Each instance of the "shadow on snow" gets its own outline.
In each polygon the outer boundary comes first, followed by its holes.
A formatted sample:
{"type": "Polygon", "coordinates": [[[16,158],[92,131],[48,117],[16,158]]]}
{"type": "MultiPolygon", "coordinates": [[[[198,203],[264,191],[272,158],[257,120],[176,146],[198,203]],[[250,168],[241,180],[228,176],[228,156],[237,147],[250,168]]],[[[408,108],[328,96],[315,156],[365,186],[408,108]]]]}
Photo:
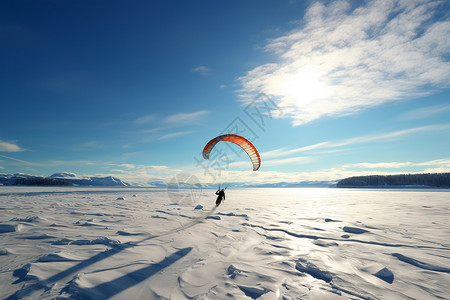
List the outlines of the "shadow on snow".
{"type": "Polygon", "coordinates": [[[116,295],[125,290],[147,279],[167,267],[171,265],[189,253],[192,249],[192,247],[188,247],[177,251],[164,259],[158,263],[152,264],[112,280],[98,285],[92,288],[82,288],[76,291],[71,298],[76,299],[100,299],[109,298],[116,295]]]}
{"type": "MultiPolygon", "coordinates": [[[[47,288],[51,285],[91,265],[116,254],[126,249],[137,246],[146,241],[178,232],[184,230],[202,222],[205,218],[209,216],[218,208],[215,206],[209,211],[187,223],[179,227],[156,236],[149,236],[137,242],[130,242],[122,244],[113,245],[112,248],[99,253],[85,260],[44,280],[39,281],[23,288],[5,299],[19,299],[25,297],[38,290],[47,288]]],[[[121,277],[108,282],[103,283],[93,288],[84,289],[80,289],[81,297],[85,299],[91,293],[104,293],[101,298],[106,298],[111,297],[120,292],[150,277],[164,268],[174,263],[181,258],[189,253],[192,249],[191,246],[180,250],[170,255],[160,262],[140,269],[127,274],[121,277]]],[[[14,274],[20,278],[13,283],[16,284],[25,281],[28,270],[24,270],[18,269],[14,274]]]]}

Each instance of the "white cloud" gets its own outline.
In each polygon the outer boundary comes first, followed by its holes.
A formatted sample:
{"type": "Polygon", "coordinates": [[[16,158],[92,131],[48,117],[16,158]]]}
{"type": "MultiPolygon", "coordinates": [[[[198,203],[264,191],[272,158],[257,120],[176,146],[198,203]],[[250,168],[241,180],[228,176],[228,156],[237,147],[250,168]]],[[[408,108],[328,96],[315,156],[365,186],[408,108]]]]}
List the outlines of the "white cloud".
{"type": "Polygon", "coordinates": [[[190,134],[194,132],[195,131],[178,131],[180,132],[175,132],[166,134],[159,137],[159,140],[163,140],[170,139],[172,138],[181,136],[190,134]]]}
{"type": "Polygon", "coordinates": [[[338,147],[362,143],[380,141],[387,141],[402,137],[403,136],[416,133],[434,131],[446,130],[450,128],[450,124],[439,124],[435,125],[431,125],[425,126],[406,129],[392,132],[375,135],[370,135],[362,136],[351,138],[337,142],[332,142],[325,145],[328,147],[338,147]]]}
{"type": "Polygon", "coordinates": [[[282,148],[274,150],[261,153],[261,157],[264,158],[277,157],[284,156],[296,153],[301,152],[312,150],[317,148],[321,148],[326,146],[328,142],[322,142],[320,143],[319,143],[303,147],[294,149],[290,149],[282,148]]]}
{"type": "Polygon", "coordinates": [[[199,121],[204,116],[210,113],[209,112],[209,111],[202,110],[204,111],[199,111],[191,113],[180,113],[169,116],[164,119],[164,122],[168,123],[184,125],[188,123],[193,123],[199,121]]]}
{"type": "MultiPolygon", "coordinates": [[[[308,172],[251,171],[250,162],[246,161],[240,161],[232,162],[229,167],[221,170],[220,175],[215,173],[218,170],[214,169],[214,173],[217,177],[215,183],[224,182],[241,182],[247,184],[257,184],[287,182],[292,183],[306,181],[331,181],[354,176],[375,175],[389,175],[405,173],[418,173],[450,172],[450,158],[420,162],[390,162],[368,163],[365,162],[308,172]],[[242,166],[246,170],[230,170],[231,165],[232,169],[242,166]],[[407,172],[402,169],[403,167],[408,168],[407,172]],[[414,167],[414,171],[410,170],[414,167]]],[[[110,175],[118,177],[127,182],[135,184],[146,185],[150,182],[168,182],[172,177],[181,172],[188,172],[197,176],[202,184],[213,183],[210,175],[202,169],[194,165],[185,166],[184,170],[162,165],[106,164],[103,165],[117,166],[118,168],[109,171],[114,173],[102,174],[105,176],[110,175]]],[[[302,163],[309,162],[311,158],[303,157],[286,159],[285,163],[302,163]]],[[[264,163],[264,166],[272,164],[283,164],[283,160],[270,160],[264,163]]]]}
{"type": "MultiPolygon", "coordinates": [[[[242,171],[234,171],[222,170],[221,175],[216,178],[216,182],[242,182],[246,184],[252,184],[275,183],[284,182],[293,183],[305,181],[332,181],[354,176],[376,175],[392,175],[406,173],[427,173],[450,172],[450,158],[437,160],[413,163],[414,162],[397,162],[365,163],[360,163],[349,165],[345,165],[335,168],[324,169],[311,172],[297,172],[261,171],[255,172],[250,170],[242,171]],[[403,167],[409,168],[414,167],[415,171],[405,171],[401,169],[403,167]],[[392,167],[395,170],[387,170],[392,167]],[[245,182],[241,181],[245,177],[245,182]],[[377,170],[373,169],[380,168],[377,170]]],[[[202,183],[211,183],[211,176],[202,172],[193,172],[199,178],[202,183]]]]}
{"type": "Polygon", "coordinates": [[[245,102],[253,99],[256,94],[263,92],[274,96],[285,117],[290,117],[294,126],[300,125],[325,116],[341,116],[355,113],[386,102],[405,99],[431,93],[435,87],[448,87],[450,80],[450,62],[446,59],[450,48],[450,39],[444,37],[450,36],[450,20],[434,20],[441,1],[376,0],[367,2],[353,9],[348,1],[334,1],[327,5],[316,3],[310,6],[299,28],[281,37],[271,40],[265,48],[279,56],[279,62],[258,66],[239,79],[242,84],[241,96],[245,102]]]}
{"type": "Polygon", "coordinates": [[[347,167],[351,167],[366,168],[370,169],[375,168],[399,168],[413,166],[413,163],[409,162],[384,162],[380,163],[359,163],[346,166],[347,167]]]}
{"type": "Polygon", "coordinates": [[[0,141],[0,152],[18,152],[26,150],[22,148],[20,146],[13,142],[5,142],[1,140],[0,141]]]}
{"type": "MultiPolygon", "coordinates": [[[[246,161],[239,161],[231,163],[229,166],[234,168],[242,166],[245,170],[231,170],[227,168],[222,169],[219,175],[215,173],[216,177],[216,183],[223,182],[242,182],[246,184],[256,184],[286,182],[292,183],[304,181],[329,181],[341,179],[348,177],[370,175],[389,175],[405,173],[419,173],[450,172],[450,158],[446,158],[422,162],[391,162],[369,163],[358,163],[350,165],[344,165],[334,168],[324,169],[311,172],[305,172],[251,171],[250,162],[246,161]],[[410,171],[406,172],[401,169],[403,167],[409,168],[414,167],[415,171],[410,171]],[[392,167],[395,170],[387,170],[392,167]]],[[[105,163],[105,165],[116,166],[120,168],[109,170],[115,174],[102,174],[105,176],[110,175],[115,176],[129,183],[146,185],[150,182],[168,182],[172,177],[181,172],[189,172],[197,176],[202,184],[211,183],[212,177],[202,169],[195,166],[185,166],[185,170],[162,165],[143,165],[121,164],[111,164],[105,163]]],[[[302,158],[293,158],[293,162],[301,163],[309,161],[309,158],[300,157],[302,158]]],[[[278,159],[265,162],[264,167],[268,162],[279,163],[278,159]]],[[[214,168],[214,172],[219,171],[214,168]]],[[[284,160],[280,160],[282,164],[284,160]]]]}
{"type": "Polygon", "coordinates": [[[426,166],[434,165],[445,166],[450,168],[450,158],[446,158],[448,159],[441,159],[429,161],[420,164],[423,165],[428,165],[426,166]]]}
{"type": "Polygon", "coordinates": [[[423,173],[446,173],[450,172],[450,166],[441,166],[443,167],[432,168],[428,168],[423,171],[423,173]]]}
{"type": "Polygon", "coordinates": [[[150,114],[152,115],[148,115],[140,117],[135,120],[134,121],[135,124],[139,124],[140,125],[148,123],[152,121],[156,118],[156,115],[154,114],[150,114]]]}
{"type": "MultiPolygon", "coordinates": [[[[309,163],[315,160],[310,157],[305,157],[293,157],[281,159],[264,160],[264,158],[262,158],[263,161],[262,166],[266,167],[271,166],[287,165],[288,164],[292,165],[309,163]]],[[[230,161],[229,165],[224,164],[224,169],[233,168],[238,168],[247,169],[251,167],[251,162],[246,159],[242,160],[234,161],[233,158],[226,158],[222,157],[217,161],[219,161],[218,166],[225,161],[230,161]]],[[[211,162],[211,165],[215,166],[215,162],[211,162]]]]}
{"type": "MultiPolygon", "coordinates": [[[[145,136],[139,140],[142,143],[146,143],[155,142],[189,134],[196,132],[192,130],[182,130],[174,132],[169,132],[181,127],[184,129],[187,129],[187,126],[193,126],[197,125],[202,122],[203,118],[211,112],[206,110],[202,110],[200,111],[185,113],[178,113],[170,115],[163,117],[156,117],[155,115],[151,115],[139,118],[139,124],[145,124],[148,120],[148,122],[157,120],[160,126],[158,127],[143,129],[134,132],[138,134],[145,136]]],[[[130,147],[129,143],[126,147],[130,147]]]]}
{"type": "Polygon", "coordinates": [[[191,130],[187,130],[185,131],[180,131],[164,133],[155,133],[147,135],[140,140],[141,143],[149,143],[161,141],[166,140],[173,138],[190,134],[194,133],[196,131],[191,130]]]}
{"type": "MultiPolygon", "coordinates": [[[[247,171],[222,171],[221,176],[216,178],[216,182],[239,182],[247,184],[256,184],[275,183],[284,182],[293,183],[305,181],[331,181],[353,176],[373,175],[373,171],[369,171],[365,170],[361,171],[352,171],[340,169],[336,169],[326,169],[313,172],[290,172],[268,171],[261,172],[247,171]],[[244,177],[246,181],[242,181],[244,177]]],[[[205,175],[203,171],[200,173],[194,173],[199,179],[201,183],[211,183],[211,176],[205,175]]],[[[383,175],[394,174],[388,172],[377,172],[377,174],[383,175]]]]}
{"type": "Polygon", "coordinates": [[[111,171],[130,172],[139,172],[143,171],[148,172],[159,172],[170,169],[168,168],[170,167],[163,165],[139,165],[131,164],[127,163],[119,164],[108,163],[107,165],[112,166],[116,166],[122,168],[122,169],[111,170],[111,171]]]}
{"type": "Polygon", "coordinates": [[[165,129],[166,128],[158,127],[156,128],[144,129],[137,132],[137,133],[142,134],[153,134],[161,131],[165,129]]]}
{"type": "Polygon", "coordinates": [[[146,167],[152,170],[159,171],[168,170],[169,168],[168,166],[160,165],[150,165],[152,166],[148,166],[146,167]]]}
{"type": "Polygon", "coordinates": [[[205,66],[199,66],[190,70],[192,71],[190,72],[195,72],[201,74],[202,76],[206,76],[212,71],[209,67],[205,66]]]}
{"type": "Polygon", "coordinates": [[[440,105],[438,105],[420,108],[409,111],[400,116],[400,119],[407,120],[414,120],[428,118],[437,114],[445,112],[450,110],[450,105],[444,104],[440,105]]]}
{"type": "Polygon", "coordinates": [[[305,163],[309,163],[313,161],[313,159],[309,157],[291,157],[289,158],[280,159],[274,160],[268,160],[264,162],[264,166],[275,166],[289,164],[293,165],[294,164],[305,163]]]}
{"type": "Polygon", "coordinates": [[[118,166],[122,169],[115,169],[109,170],[115,173],[102,174],[108,176],[115,176],[120,178],[120,179],[132,184],[143,185],[147,185],[152,182],[167,182],[175,175],[183,171],[180,169],[162,165],[132,165],[135,167],[131,168],[126,164],[110,164],[113,165],[118,166]],[[116,173],[120,173],[119,175],[116,173]]]}
{"type": "Polygon", "coordinates": [[[323,154],[330,154],[334,153],[343,152],[350,150],[350,148],[343,148],[339,149],[334,149],[332,150],[318,151],[314,153],[323,154]]]}
{"type": "MultiPolygon", "coordinates": [[[[387,169],[392,168],[415,167],[421,167],[425,166],[432,167],[432,169],[450,170],[450,159],[440,159],[436,160],[421,162],[390,162],[368,163],[366,162],[347,165],[342,166],[345,168],[349,168],[352,167],[372,169],[377,168],[385,168],[387,169]]],[[[423,170],[426,174],[430,169],[428,168],[423,170]]]]}
{"type": "MultiPolygon", "coordinates": [[[[277,157],[290,155],[295,153],[318,149],[335,148],[357,144],[373,142],[391,141],[402,137],[407,135],[424,132],[447,130],[450,129],[450,124],[434,124],[436,125],[431,125],[412,128],[378,134],[373,134],[361,136],[335,141],[327,141],[299,148],[293,149],[280,148],[274,150],[261,153],[261,157],[264,158],[277,157]]],[[[330,150],[333,152],[340,151],[343,149],[338,149],[336,150],[330,150]]],[[[331,151],[326,151],[322,153],[328,153],[331,151]]]]}
{"type": "Polygon", "coordinates": [[[96,161],[80,160],[71,160],[73,161],[68,160],[64,161],[60,160],[52,160],[45,165],[48,166],[54,166],[73,165],[102,165],[105,163],[96,161]]]}
{"type": "Polygon", "coordinates": [[[3,155],[0,154],[0,157],[6,158],[6,159],[18,162],[22,164],[31,165],[41,165],[43,164],[34,163],[19,159],[3,155]]]}
{"type": "Polygon", "coordinates": [[[127,164],[123,163],[125,164],[117,164],[117,166],[122,167],[126,169],[133,169],[137,167],[133,164],[127,164]]]}

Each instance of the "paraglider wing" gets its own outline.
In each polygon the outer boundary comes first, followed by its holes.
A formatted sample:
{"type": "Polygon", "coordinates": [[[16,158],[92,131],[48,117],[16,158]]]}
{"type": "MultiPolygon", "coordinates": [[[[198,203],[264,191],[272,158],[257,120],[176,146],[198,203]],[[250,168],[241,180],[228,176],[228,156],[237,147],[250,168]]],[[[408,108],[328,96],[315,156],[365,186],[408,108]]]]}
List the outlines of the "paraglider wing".
{"type": "Polygon", "coordinates": [[[253,172],[259,169],[261,162],[260,156],[258,152],[252,143],[243,137],[238,135],[232,134],[226,134],[217,137],[213,139],[207,143],[203,150],[203,156],[205,159],[209,159],[210,152],[218,142],[222,141],[226,141],[231,142],[238,145],[246,151],[250,158],[252,162],[253,166],[253,172]]]}

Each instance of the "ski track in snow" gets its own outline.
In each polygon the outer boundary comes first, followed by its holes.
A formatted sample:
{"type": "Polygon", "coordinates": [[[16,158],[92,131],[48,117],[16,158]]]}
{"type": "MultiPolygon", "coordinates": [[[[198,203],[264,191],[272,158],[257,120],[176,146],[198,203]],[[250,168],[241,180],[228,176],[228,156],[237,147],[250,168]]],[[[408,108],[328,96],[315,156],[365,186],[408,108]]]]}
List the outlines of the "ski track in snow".
{"type": "Polygon", "coordinates": [[[164,189],[1,187],[0,192],[0,299],[225,299],[446,299],[450,293],[450,264],[449,227],[450,191],[307,189],[252,189],[227,191],[227,200],[216,209],[214,190],[205,190],[195,205],[173,205],[164,189]]]}

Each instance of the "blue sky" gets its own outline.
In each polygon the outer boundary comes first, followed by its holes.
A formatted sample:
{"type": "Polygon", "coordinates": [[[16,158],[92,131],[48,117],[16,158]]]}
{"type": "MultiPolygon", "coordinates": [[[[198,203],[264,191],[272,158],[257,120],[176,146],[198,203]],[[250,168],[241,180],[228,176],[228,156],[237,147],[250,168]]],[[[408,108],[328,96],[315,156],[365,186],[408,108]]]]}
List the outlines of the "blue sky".
{"type": "Polygon", "coordinates": [[[194,173],[203,182],[222,182],[237,181],[249,183],[292,182],[311,180],[333,180],[355,175],[430,172],[450,172],[450,64],[449,60],[450,38],[449,4],[445,1],[110,1],[1,1],[0,8],[1,109],[0,114],[0,173],[22,173],[44,175],[65,171],[85,175],[113,175],[133,183],[167,180],[181,172],[194,173]],[[203,162],[200,151],[213,136],[236,130],[253,142],[261,154],[263,166],[256,172],[251,171],[251,162],[233,147],[218,146],[215,160],[203,162]]]}

